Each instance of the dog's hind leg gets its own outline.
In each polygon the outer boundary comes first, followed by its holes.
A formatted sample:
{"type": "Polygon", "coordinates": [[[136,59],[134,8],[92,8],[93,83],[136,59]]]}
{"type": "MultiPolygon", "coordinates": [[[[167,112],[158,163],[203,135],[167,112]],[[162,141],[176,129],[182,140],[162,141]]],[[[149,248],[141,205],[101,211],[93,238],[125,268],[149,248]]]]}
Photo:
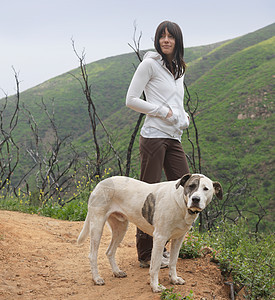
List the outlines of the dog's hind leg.
{"type": "Polygon", "coordinates": [[[128,221],[124,216],[120,215],[112,214],[114,215],[109,216],[108,221],[112,231],[112,239],[108,248],[106,252],[106,254],[109,260],[114,276],[119,278],[126,277],[127,275],[124,271],[120,270],[116,263],[115,256],[117,248],[123,239],[127,230],[128,226],[128,221]]]}
{"type": "Polygon", "coordinates": [[[106,218],[101,217],[99,218],[94,218],[93,221],[90,221],[90,251],[89,258],[91,267],[91,271],[93,280],[96,285],[103,285],[105,284],[103,278],[101,278],[98,272],[98,266],[97,262],[98,252],[100,242],[103,231],[104,225],[106,221],[106,218]]]}

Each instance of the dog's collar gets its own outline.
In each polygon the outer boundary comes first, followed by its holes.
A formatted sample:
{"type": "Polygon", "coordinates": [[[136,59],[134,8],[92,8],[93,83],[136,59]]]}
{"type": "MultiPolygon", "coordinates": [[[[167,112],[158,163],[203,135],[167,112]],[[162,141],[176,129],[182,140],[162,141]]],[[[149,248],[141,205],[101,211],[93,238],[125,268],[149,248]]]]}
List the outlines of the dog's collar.
{"type": "Polygon", "coordinates": [[[198,214],[201,212],[199,211],[193,211],[189,209],[188,208],[188,213],[191,215],[198,214]]]}

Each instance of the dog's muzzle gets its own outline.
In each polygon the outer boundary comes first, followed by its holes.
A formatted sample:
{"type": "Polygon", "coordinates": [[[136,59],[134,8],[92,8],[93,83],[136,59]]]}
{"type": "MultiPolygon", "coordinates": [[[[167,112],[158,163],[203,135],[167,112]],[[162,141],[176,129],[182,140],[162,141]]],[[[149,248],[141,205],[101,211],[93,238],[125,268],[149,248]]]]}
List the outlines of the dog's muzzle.
{"type": "Polygon", "coordinates": [[[188,207],[188,213],[191,215],[197,214],[201,212],[203,210],[199,207],[199,203],[200,201],[201,200],[199,196],[193,196],[191,200],[192,200],[192,205],[189,209],[188,207]]]}

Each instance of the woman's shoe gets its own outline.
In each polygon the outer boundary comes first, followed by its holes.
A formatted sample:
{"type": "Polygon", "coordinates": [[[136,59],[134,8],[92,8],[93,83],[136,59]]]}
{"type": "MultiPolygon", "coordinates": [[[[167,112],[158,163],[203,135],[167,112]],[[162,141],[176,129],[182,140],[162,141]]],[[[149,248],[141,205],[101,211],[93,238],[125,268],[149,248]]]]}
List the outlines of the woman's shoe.
{"type": "MultiPolygon", "coordinates": [[[[162,259],[160,268],[163,269],[163,268],[167,268],[169,264],[169,258],[167,258],[163,256],[162,259]]],[[[140,267],[143,268],[149,268],[150,266],[150,261],[144,261],[140,260],[140,267]]]]}

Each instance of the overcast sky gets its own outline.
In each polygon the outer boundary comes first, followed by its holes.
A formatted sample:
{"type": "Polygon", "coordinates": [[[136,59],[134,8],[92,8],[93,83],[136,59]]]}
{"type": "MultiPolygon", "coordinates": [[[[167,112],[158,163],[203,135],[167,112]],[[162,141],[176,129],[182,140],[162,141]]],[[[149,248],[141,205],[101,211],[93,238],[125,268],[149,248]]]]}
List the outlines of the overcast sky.
{"type": "MultiPolygon", "coordinates": [[[[12,65],[19,74],[21,91],[25,90],[72,69],[78,67],[78,61],[72,49],[71,38],[75,41],[76,49],[81,52],[85,47],[87,63],[119,54],[132,52],[127,43],[132,42],[134,21],[136,21],[138,32],[142,31],[141,49],[146,49],[154,47],[152,39],[157,25],[164,20],[170,20],[179,24],[183,31],[185,47],[204,45],[237,37],[256,30],[273,23],[275,19],[275,0],[269,0],[152,0],[21,0],[0,0],[1,15],[0,20],[0,88],[10,95],[15,93],[15,84],[12,65]]],[[[5,97],[0,89],[0,98],[5,97]]]]}

